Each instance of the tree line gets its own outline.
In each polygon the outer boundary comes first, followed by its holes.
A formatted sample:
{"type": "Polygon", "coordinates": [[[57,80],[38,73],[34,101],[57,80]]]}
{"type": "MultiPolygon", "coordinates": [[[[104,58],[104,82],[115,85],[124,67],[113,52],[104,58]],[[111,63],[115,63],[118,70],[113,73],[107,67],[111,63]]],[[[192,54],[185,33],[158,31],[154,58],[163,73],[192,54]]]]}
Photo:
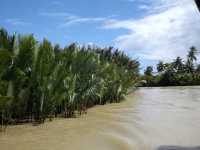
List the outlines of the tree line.
{"type": "Polygon", "coordinates": [[[179,86],[196,85],[200,85],[200,64],[197,64],[197,56],[198,52],[196,48],[195,47],[191,47],[187,55],[186,60],[184,60],[180,57],[177,57],[176,59],[169,63],[164,63],[163,61],[159,61],[159,62],[156,67],[157,70],[155,74],[155,71],[154,73],[153,66],[147,66],[147,67],[144,71],[144,75],[141,77],[142,81],[143,79],[142,86],[179,86]]]}
{"type": "Polygon", "coordinates": [[[4,29],[0,29],[0,115],[2,125],[7,123],[27,121],[42,122],[47,118],[56,117],[71,117],[75,116],[75,112],[82,113],[86,111],[86,109],[95,105],[102,105],[107,103],[120,102],[127,93],[129,88],[133,86],[138,79],[139,71],[139,62],[130,58],[121,51],[112,47],[102,48],[94,46],[80,46],[74,43],[68,46],[61,48],[58,44],[53,45],[46,39],[39,43],[32,34],[28,35],[10,34],[4,29]]]}

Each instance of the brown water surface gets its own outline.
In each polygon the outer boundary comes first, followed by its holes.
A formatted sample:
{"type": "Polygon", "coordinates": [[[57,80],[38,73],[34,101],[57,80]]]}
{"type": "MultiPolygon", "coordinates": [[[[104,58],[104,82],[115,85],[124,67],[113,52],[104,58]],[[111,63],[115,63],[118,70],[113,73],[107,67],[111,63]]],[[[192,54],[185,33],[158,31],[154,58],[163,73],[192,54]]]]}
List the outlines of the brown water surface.
{"type": "Polygon", "coordinates": [[[39,126],[23,125],[9,127],[5,133],[0,133],[0,150],[152,150],[161,145],[197,146],[200,145],[200,87],[168,87],[164,88],[141,88],[128,96],[126,101],[118,104],[111,104],[103,106],[98,106],[93,108],[88,111],[88,114],[76,119],[58,119],[39,126]]]}

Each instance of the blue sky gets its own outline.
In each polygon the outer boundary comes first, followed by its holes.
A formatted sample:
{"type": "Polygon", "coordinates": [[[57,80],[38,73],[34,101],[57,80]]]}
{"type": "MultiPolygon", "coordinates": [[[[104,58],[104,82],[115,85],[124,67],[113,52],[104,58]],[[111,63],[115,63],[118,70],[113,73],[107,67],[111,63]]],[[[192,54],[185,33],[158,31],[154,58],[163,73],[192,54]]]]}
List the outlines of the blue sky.
{"type": "Polygon", "coordinates": [[[24,34],[29,33],[33,33],[40,41],[45,37],[54,43],[58,43],[64,46],[76,41],[80,44],[95,44],[99,46],[113,46],[125,51],[130,57],[138,58],[142,64],[142,68],[154,64],[159,60],[169,61],[177,56],[181,56],[184,57],[189,47],[193,45],[200,49],[199,35],[200,31],[200,16],[192,0],[110,0],[33,0],[29,1],[25,0],[19,0],[15,1],[11,0],[1,0],[0,11],[0,27],[4,27],[10,32],[15,32],[24,34]]]}

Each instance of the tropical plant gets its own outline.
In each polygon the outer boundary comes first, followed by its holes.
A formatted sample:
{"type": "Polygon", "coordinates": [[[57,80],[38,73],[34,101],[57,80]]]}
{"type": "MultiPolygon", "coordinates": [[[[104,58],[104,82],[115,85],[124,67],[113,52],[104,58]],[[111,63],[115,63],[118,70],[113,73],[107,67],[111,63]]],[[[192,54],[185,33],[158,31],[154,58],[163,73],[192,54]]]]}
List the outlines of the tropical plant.
{"type": "Polygon", "coordinates": [[[145,75],[148,76],[152,76],[153,72],[153,67],[151,66],[147,66],[146,70],[144,72],[145,75]]]}
{"type": "Polygon", "coordinates": [[[163,71],[164,71],[165,67],[163,62],[162,61],[158,61],[160,62],[157,64],[157,70],[159,73],[163,71]]]}
{"type": "Polygon", "coordinates": [[[194,46],[190,48],[190,49],[187,56],[187,60],[185,62],[181,57],[177,57],[173,62],[168,63],[164,63],[161,61],[157,64],[157,68],[158,72],[159,73],[154,76],[151,76],[152,68],[148,67],[147,68],[144,73],[145,74],[143,78],[142,76],[142,79],[146,80],[145,86],[169,86],[188,85],[199,85],[200,83],[200,76],[199,74],[200,70],[200,66],[196,64],[197,58],[197,50],[194,46]]]}
{"type": "Polygon", "coordinates": [[[57,43],[54,47],[49,41],[45,39],[41,42],[37,42],[33,35],[9,35],[7,31],[1,28],[0,33],[0,110],[2,123],[8,120],[14,120],[15,122],[28,121],[34,120],[42,123],[47,117],[58,116],[70,117],[75,116],[77,111],[81,114],[86,111],[87,108],[99,104],[103,104],[115,102],[120,102],[127,93],[128,89],[136,84],[139,74],[139,64],[137,60],[133,60],[117,49],[116,51],[113,47],[102,48],[87,46],[89,47],[81,47],[74,43],[62,49],[57,43]]]}

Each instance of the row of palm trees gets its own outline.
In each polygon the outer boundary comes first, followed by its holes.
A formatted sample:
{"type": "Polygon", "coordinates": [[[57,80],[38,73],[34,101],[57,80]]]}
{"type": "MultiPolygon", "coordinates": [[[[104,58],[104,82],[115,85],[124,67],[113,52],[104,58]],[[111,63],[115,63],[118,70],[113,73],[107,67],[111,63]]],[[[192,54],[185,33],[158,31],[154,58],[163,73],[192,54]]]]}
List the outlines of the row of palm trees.
{"type": "Polygon", "coordinates": [[[198,52],[196,48],[192,46],[188,52],[186,61],[185,61],[180,57],[178,57],[173,61],[169,63],[164,63],[163,61],[159,61],[156,68],[157,68],[157,72],[155,73],[153,73],[153,66],[148,66],[144,72],[144,74],[143,79],[147,81],[145,85],[148,86],[161,86],[180,85],[200,85],[200,64],[197,64],[197,56],[198,52]]]}
{"type": "Polygon", "coordinates": [[[36,41],[33,35],[19,35],[15,34],[11,35],[4,29],[0,29],[0,111],[2,124],[14,122],[27,121],[34,121],[43,122],[47,117],[58,116],[70,117],[74,116],[76,111],[80,113],[85,112],[87,108],[99,104],[103,104],[116,102],[120,102],[130,87],[134,86],[138,77],[139,65],[138,60],[132,60],[122,52],[111,47],[105,48],[101,48],[93,46],[83,46],[81,47],[76,44],[72,44],[62,49],[59,45],[52,45],[49,41],[45,39],[41,42],[36,41]]]}

